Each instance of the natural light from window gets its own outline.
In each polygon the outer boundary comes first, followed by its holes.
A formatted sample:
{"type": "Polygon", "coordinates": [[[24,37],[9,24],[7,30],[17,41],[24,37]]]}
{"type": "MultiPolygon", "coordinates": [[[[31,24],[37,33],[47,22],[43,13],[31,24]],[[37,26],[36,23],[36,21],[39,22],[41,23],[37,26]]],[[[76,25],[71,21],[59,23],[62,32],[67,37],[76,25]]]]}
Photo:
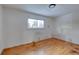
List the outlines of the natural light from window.
{"type": "Polygon", "coordinates": [[[44,28],[44,20],[40,20],[32,19],[28,19],[28,28],[44,28]]]}

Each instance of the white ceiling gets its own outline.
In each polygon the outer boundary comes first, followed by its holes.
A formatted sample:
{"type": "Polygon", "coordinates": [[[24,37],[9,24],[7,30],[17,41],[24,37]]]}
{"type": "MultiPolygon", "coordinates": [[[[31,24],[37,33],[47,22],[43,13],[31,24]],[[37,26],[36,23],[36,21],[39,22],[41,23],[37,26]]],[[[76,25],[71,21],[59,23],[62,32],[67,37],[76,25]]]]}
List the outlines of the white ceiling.
{"type": "Polygon", "coordinates": [[[3,5],[11,8],[16,8],[22,10],[30,12],[37,14],[39,14],[45,16],[53,17],[60,16],[70,13],[74,12],[79,11],[79,4],[57,4],[55,8],[51,8],[50,10],[49,6],[48,8],[49,4],[11,4],[7,5],[3,5]]]}

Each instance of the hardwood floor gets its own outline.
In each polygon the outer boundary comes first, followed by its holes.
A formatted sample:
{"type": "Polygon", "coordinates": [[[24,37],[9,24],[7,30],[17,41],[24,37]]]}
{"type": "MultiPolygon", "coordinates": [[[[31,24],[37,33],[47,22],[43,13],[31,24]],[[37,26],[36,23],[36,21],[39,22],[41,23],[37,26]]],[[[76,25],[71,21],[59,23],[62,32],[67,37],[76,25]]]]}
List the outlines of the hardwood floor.
{"type": "Polygon", "coordinates": [[[54,38],[49,38],[47,39],[41,40],[36,42],[28,43],[30,44],[25,44],[13,47],[9,48],[5,48],[2,52],[2,55],[73,55],[77,54],[75,55],[79,54],[79,45],[77,44],[76,44],[66,41],[60,39],[54,38]]]}

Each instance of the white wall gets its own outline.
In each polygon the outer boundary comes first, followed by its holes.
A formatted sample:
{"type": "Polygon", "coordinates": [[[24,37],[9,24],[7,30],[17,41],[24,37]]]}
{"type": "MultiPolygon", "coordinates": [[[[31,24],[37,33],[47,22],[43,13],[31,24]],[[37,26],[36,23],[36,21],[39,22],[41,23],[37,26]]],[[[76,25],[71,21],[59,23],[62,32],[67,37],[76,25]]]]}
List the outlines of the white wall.
{"type": "Polygon", "coordinates": [[[72,39],[72,42],[79,44],[79,12],[76,12],[62,16],[58,18],[57,19],[57,31],[59,35],[60,36],[66,40],[71,41],[72,39]]]}
{"type": "MultiPolygon", "coordinates": [[[[4,36],[3,36],[3,39],[4,39],[4,45],[5,47],[11,47],[11,46],[15,46],[15,45],[24,44],[32,41],[35,41],[40,39],[47,38],[47,37],[55,36],[60,38],[64,38],[65,40],[71,41],[72,40],[72,42],[77,43],[79,44],[79,39],[78,38],[79,38],[78,34],[79,34],[79,27],[78,26],[79,26],[79,12],[74,12],[75,13],[67,14],[67,15],[64,15],[55,19],[51,19],[43,16],[40,16],[41,15],[33,14],[33,13],[28,13],[29,12],[21,11],[22,10],[12,9],[12,8],[3,7],[3,23],[4,25],[3,25],[3,34],[4,36]],[[29,29],[27,28],[27,20],[28,18],[33,18],[33,19],[42,19],[45,20],[45,28],[44,29],[36,29],[37,30],[29,29]]],[[[0,6],[0,15],[2,14],[1,10],[2,11],[0,6]]],[[[2,19],[2,16],[0,16],[0,19],[2,19]]],[[[2,44],[2,40],[0,41],[1,43],[0,44],[2,44]]],[[[2,32],[0,28],[0,32],[2,32]]],[[[2,20],[0,20],[1,22],[2,20]]],[[[0,23],[1,25],[2,23],[0,23]]],[[[0,26],[1,27],[2,25],[0,26]]],[[[3,47],[2,45],[1,46],[3,47]]]]}
{"type": "Polygon", "coordinates": [[[55,32],[55,30],[56,30],[54,25],[56,24],[54,24],[55,22],[54,18],[53,20],[49,18],[48,18],[38,15],[31,13],[25,12],[20,10],[9,8],[4,7],[3,9],[4,13],[3,11],[4,19],[3,17],[4,21],[4,38],[5,42],[4,40],[5,46],[5,47],[16,46],[14,45],[22,44],[37,40],[48,37],[52,36],[55,32]],[[45,28],[43,29],[38,29],[34,30],[30,29],[27,28],[27,19],[30,18],[37,19],[41,19],[45,20],[45,28]]]}
{"type": "Polygon", "coordinates": [[[3,30],[4,34],[3,32],[4,37],[3,35],[4,42],[4,46],[7,47],[13,46],[26,43],[33,41],[34,41],[45,38],[49,37],[54,36],[61,38],[65,38],[63,39],[70,41],[72,40],[74,43],[78,43],[79,45],[79,41],[78,37],[79,39],[78,33],[79,35],[78,29],[79,31],[79,12],[75,12],[70,14],[64,15],[55,19],[51,19],[46,17],[31,13],[30,13],[23,11],[15,9],[4,7],[3,8],[3,25],[4,23],[3,28],[3,30]],[[45,28],[43,29],[35,29],[37,30],[29,29],[27,27],[27,19],[30,18],[37,19],[41,19],[45,20],[45,28]]]}
{"type": "Polygon", "coordinates": [[[2,6],[0,4],[0,52],[1,54],[1,50],[2,50],[4,46],[3,39],[3,22],[2,15],[3,11],[2,10],[2,6]]]}

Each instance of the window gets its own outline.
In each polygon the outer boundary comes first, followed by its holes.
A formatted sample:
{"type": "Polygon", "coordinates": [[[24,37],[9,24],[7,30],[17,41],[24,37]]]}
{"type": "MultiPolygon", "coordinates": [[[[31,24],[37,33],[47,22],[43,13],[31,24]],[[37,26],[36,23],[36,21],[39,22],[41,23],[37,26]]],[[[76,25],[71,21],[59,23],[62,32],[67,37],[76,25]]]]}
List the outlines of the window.
{"type": "Polygon", "coordinates": [[[28,19],[28,28],[44,28],[44,20],[40,20],[32,19],[28,19]]]}

